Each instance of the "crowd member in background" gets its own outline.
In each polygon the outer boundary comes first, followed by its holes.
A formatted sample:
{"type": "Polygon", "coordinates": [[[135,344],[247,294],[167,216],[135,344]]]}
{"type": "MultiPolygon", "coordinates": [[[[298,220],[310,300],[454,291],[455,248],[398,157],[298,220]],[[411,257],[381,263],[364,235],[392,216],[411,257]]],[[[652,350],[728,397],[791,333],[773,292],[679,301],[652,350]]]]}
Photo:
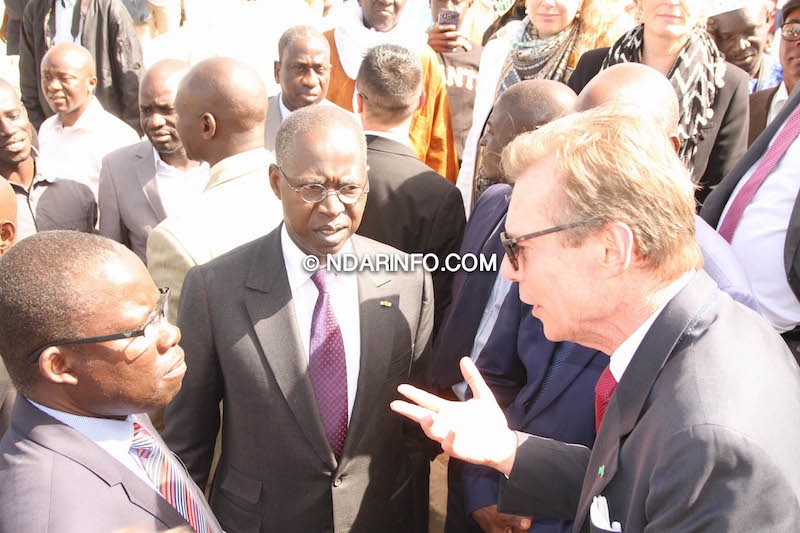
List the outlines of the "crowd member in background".
{"type": "Polygon", "coordinates": [[[519,81],[527,79],[548,79],[566,83],[584,51],[611,43],[621,27],[629,27],[625,21],[623,6],[625,0],[557,0],[553,1],[527,0],[528,15],[521,21],[514,21],[505,26],[500,34],[484,48],[481,60],[471,128],[465,144],[457,185],[461,192],[468,212],[480,195],[475,178],[480,159],[479,140],[493,105],[506,89],[519,81]]]}
{"type": "Polygon", "coordinates": [[[772,17],[772,12],[767,0],[722,0],[715,3],[709,13],[707,24],[708,32],[714,39],[725,60],[744,70],[750,76],[749,91],[751,93],[772,88],[780,84],[782,77],[781,65],[774,57],[766,52],[769,39],[768,34],[772,17]]]}
{"type": "Polygon", "coordinates": [[[152,427],[145,412],[164,405],[179,391],[186,368],[183,351],[178,345],[180,331],[163,317],[168,289],[157,289],[140,260],[131,252],[112,240],[76,232],[57,231],[40,233],[16,244],[0,261],[0,352],[18,393],[9,427],[0,444],[0,533],[23,531],[34,533],[82,531],[104,533],[134,526],[160,531],[188,524],[195,532],[216,533],[222,531],[201,492],[152,427]]]}
{"type": "Polygon", "coordinates": [[[71,2],[44,0],[30,0],[23,17],[23,28],[20,55],[20,84],[23,102],[28,112],[30,120],[37,130],[44,121],[55,113],[46,97],[41,78],[40,65],[47,51],[54,46],[66,42],[77,43],[87,48],[93,58],[97,81],[95,95],[106,111],[123,120],[140,135],[137,92],[143,69],[141,45],[130,16],[121,0],[75,0],[71,2]]]}
{"type": "MultiPolygon", "coordinates": [[[[6,180],[0,180],[0,257],[16,242],[17,208],[14,191],[6,180]]],[[[9,426],[14,402],[16,397],[16,390],[13,385],[3,362],[0,359],[0,440],[9,426]]]]}
{"type": "Polygon", "coordinates": [[[772,122],[788,99],[800,79],[800,0],[789,0],[784,5],[781,18],[782,22],[778,32],[781,37],[779,45],[779,58],[783,73],[783,79],[779,86],[752,94],[750,98],[750,122],[748,144],[752,145],[768,124],[772,122]]]}
{"type": "Polygon", "coordinates": [[[380,44],[398,44],[419,55],[422,64],[426,99],[423,107],[415,113],[411,123],[409,137],[413,150],[424,163],[450,181],[455,182],[459,170],[448,98],[435,53],[427,44],[427,35],[424,30],[415,25],[413,17],[404,14],[407,0],[395,0],[389,5],[378,0],[353,0],[344,4],[340,25],[324,34],[330,43],[332,71],[327,99],[348,111],[353,111],[355,80],[362,57],[370,47],[380,44]]]}
{"type": "Polygon", "coordinates": [[[94,194],[87,185],[68,179],[56,179],[41,175],[38,152],[32,145],[32,126],[28,120],[26,112],[15,89],[5,81],[0,80],[0,175],[12,186],[17,202],[17,217],[16,234],[18,241],[39,231],[65,229],[93,232],[97,221],[97,205],[94,194]]]}
{"type": "Polygon", "coordinates": [[[172,303],[169,319],[175,320],[184,279],[188,270],[268,232],[281,222],[282,216],[280,203],[270,189],[267,177],[267,167],[273,159],[272,153],[264,150],[264,130],[267,112],[267,98],[263,83],[257,72],[242,62],[229,58],[216,58],[203,61],[191,69],[180,83],[174,104],[177,115],[176,128],[187,156],[192,160],[205,162],[210,166],[208,183],[193,203],[170,215],[151,231],[147,243],[147,265],[157,285],[170,287],[172,303]]]}
{"type": "Polygon", "coordinates": [[[276,134],[281,123],[293,110],[313,104],[332,105],[326,98],[330,80],[330,48],[327,40],[318,30],[310,26],[295,26],[284,32],[278,43],[278,59],[274,65],[274,79],[280,86],[280,92],[269,98],[265,135],[265,148],[270,151],[274,151],[276,134]]]}
{"type": "MultiPolygon", "coordinates": [[[[425,102],[422,88],[423,72],[417,56],[403,47],[395,45],[380,45],[369,49],[361,64],[356,81],[357,95],[356,109],[367,137],[367,155],[369,194],[358,234],[362,235],[409,253],[435,254],[443,266],[448,255],[458,251],[466,222],[462,200],[454,185],[422,163],[411,150],[408,139],[409,125],[416,110],[425,102]]],[[[434,293],[434,339],[446,305],[450,303],[453,272],[441,269],[432,273],[434,293]]]]}
{"type": "Polygon", "coordinates": [[[163,60],[149,68],[142,79],[139,94],[141,126],[148,139],[112,152],[104,158],[100,174],[98,206],[100,211],[99,228],[100,234],[123,244],[132,250],[147,265],[146,252],[147,240],[151,230],[167,217],[193,204],[208,182],[209,169],[207,164],[189,159],[176,128],[177,115],[174,105],[179,83],[188,70],[190,65],[178,60],[163,60]]]}
{"type": "Polygon", "coordinates": [[[680,157],[693,172],[693,177],[700,187],[696,190],[696,199],[701,203],[712,189],[734,166],[747,149],[748,101],[748,76],[740,69],[725,61],[713,40],[702,27],[705,20],[704,10],[709,0],[699,2],[677,1],[666,4],[658,0],[636,0],[638,26],[625,34],[610,48],[602,48],[585,53],[568,84],[578,93],[600,70],[622,62],[639,62],[656,69],[669,78],[674,87],[680,103],[680,157]]]}
{"type": "Polygon", "coordinates": [[[462,31],[464,18],[475,0],[431,0],[430,4],[435,23],[428,31],[428,44],[437,54],[441,76],[446,84],[457,151],[460,164],[465,142],[471,125],[480,58],[483,48],[479,43],[470,40],[462,31]],[[443,23],[438,19],[442,9],[457,13],[456,24],[443,23]]]}
{"type": "Polygon", "coordinates": [[[153,38],[153,34],[150,25],[152,21],[152,16],[150,12],[149,5],[147,0],[121,0],[130,15],[135,27],[137,34],[142,42],[148,41],[153,38]]]}
{"type": "Polygon", "coordinates": [[[93,94],[97,84],[94,60],[88,50],[77,44],[66,42],[53,47],[44,56],[41,67],[42,87],[48,104],[57,113],[44,121],[39,130],[39,144],[41,156],[38,171],[49,179],[72,179],[88,185],[96,196],[98,191],[102,159],[109,153],[119,148],[139,142],[139,135],[124,122],[105,110],[93,94]]]}
{"type": "Polygon", "coordinates": [[[2,22],[0,25],[0,38],[6,45],[6,55],[10,56],[19,55],[20,51],[20,41],[22,30],[22,21],[24,10],[29,0],[4,0],[5,7],[2,22]]]}
{"type": "Polygon", "coordinates": [[[494,7],[496,18],[493,23],[489,25],[483,34],[482,39],[482,45],[486,46],[496,33],[510,22],[514,20],[522,20],[527,16],[526,9],[527,0],[498,0],[494,2],[494,7]]]}

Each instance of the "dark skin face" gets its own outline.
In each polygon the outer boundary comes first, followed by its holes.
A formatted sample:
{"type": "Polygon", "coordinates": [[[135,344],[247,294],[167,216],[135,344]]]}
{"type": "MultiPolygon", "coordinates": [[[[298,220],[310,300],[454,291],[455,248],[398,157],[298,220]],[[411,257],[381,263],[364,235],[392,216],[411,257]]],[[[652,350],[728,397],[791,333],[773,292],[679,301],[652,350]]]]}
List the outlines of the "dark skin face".
{"type": "Polygon", "coordinates": [[[709,18],[708,28],[709,32],[715,40],[720,50],[728,61],[748,72],[752,78],[757,77],[762,61],[762,55],[767,44],[767,34],[769,27],[767,10],[754,7],[749,7],[725,13],[709,18]]]}
{"type": "Polygon", "coordinates": [[[302,157],[291,157],[282,169],[286,176],[285,178],[274,164],[270,168],[270,183],[274,192],[282,202],[285,222],[288,234],[301,251],[308,255],[315,255],[324,264],[327,254],[334,254],[340,251],[350,237],[359,228],[367,196],[363,195],[357,203],[350,205],[343,204],[332,191],[350,183],[365,187],[367,171],[361,145],[354,131],[334,124],[330,129],[315,131],[295,138],[294,154],[302,154],[302,157]],[[310,183],[320,183],[328,188],[328,196],[320,203],[306,203],[294,189],[310,183]]]}
{"type": "Polygon", "coordinates": [[[290,111],[313,104],[321,102],[326,96],[330,80],[330,52],[328,42],[323,38],[310,36],[295,41],[285,48],[279,62],[275,62],[275,80],[280,84],[283,102],[290,111]]]}
{"type": "Polygon", "coordinates": [[[379,32],[386,32],[396,27],[407,0],[358,0],[359,4],[362,8],[364,25],[369,28],[379,32]]]}
{"type": "MultiPolygon", "coordinates": [[[[784,82],[789,93],[794,89],[800,79],[800,41],[795,41],[791,42],[781,39],[780,50],[780,61],[784,71],[784,82]]],[[[800,23],[800,8],[796,8],[789,13],[784,23],[800,23]]]]}
{"type": "Polygon", "coordinates": [[[500,158],[503,149],[520,133],[534,129],[536,125],[529,125],[520,120],[519,113],[515,111],[508,98],[503,98],[501,94],[488,119],[484,133],[479,142],[482,148],[478,177],[489,179],[493,182],[500,182],[504,181],[500,158]]]}
{"type": "Polygon", "coordinates": [[[92,74],[91,67],[85,56],[68,49],[58,50],[54,48],[43,59],[41,66],[41,82],[45,97],[49,105],[61,118],[65,126],[72,126],[88,106],[92,92],[97,83],[97,78],[92,74]]]}
{"type": "Polygon", "coordinates": [[[25,109],[13,89],[9,87],[0,87],[0,169],[16,169],[20,164],[31,157],[31,126],[25,109]]]}
{"type": "Polygon", "coordinates": [[[146,77],[140,87],[139,94],[140,123],[145,134],[159,154],[174,154],[183,152],[183,145],[177,132],[177,113],[174,106],[179,80],[179,75],[167,76],[155,75],[146,77]]]}

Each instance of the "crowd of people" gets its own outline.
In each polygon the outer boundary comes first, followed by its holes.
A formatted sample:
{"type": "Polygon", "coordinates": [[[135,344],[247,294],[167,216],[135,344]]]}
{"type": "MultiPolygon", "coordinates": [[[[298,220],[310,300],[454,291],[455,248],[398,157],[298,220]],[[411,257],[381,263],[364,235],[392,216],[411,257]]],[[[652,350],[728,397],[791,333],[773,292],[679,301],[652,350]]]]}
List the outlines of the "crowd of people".
{"type": "Polygon", "coordinates": [[[0,36],[19,63],[19,79],[0,79],[0,397],[0,533],[196,531],[431,532],[431,513],[442,514],[445,533],[644,531],[795,531],[800,515],[800,291],[800,0],[7,0],[0,36]],[[431,483],[447,484],[446,506],[432,506],[431,483]],[[433,460],[446,464],[446,475],[430,469],[433,460]]]}

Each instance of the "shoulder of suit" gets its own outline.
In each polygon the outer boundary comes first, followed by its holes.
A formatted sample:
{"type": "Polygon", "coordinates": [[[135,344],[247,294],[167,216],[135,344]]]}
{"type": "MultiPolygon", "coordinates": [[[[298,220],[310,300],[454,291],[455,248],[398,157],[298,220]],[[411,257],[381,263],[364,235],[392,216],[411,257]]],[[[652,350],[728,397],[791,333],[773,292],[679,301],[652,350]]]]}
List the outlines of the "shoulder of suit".
{"type": "Polygon", "coordinates": [[[752,106],[759,106],[764,105],[769,106],[780,87],[779,85],[772,88],[759,91],[755,92],[750,95],[750,101],[752,106]]]}
{"type": "Polygon", "coordinates": [[[726,61],[726,66],[724,80],[725,84],[723,88],[728,87],[736,87],[742,85],[749,91],[749,83],[750,77],[745,71],[729,62],[726,61]]]}
{"type": "Polygon", "coordinates": [[[147,157],[148,155],[153,159],[153,149],[151,144],[147,139],[141,142],[121,147],[110,152],[103,158],[110,161],[126,163],[129,160],[134,160],[140,157],[147,157]]]}

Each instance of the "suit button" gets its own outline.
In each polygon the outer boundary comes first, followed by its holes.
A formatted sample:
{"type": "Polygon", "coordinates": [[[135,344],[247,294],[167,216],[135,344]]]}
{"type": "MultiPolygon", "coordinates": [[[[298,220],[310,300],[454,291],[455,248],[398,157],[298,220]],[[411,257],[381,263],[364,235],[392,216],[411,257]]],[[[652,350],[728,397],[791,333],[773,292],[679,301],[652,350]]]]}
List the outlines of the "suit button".
{"type": "Polygon", "coordinates": [[[333,483],[333,486],[336,487],[340,486],[342,482],[342,477],[339,477],[335,479],[333,483]]]}

